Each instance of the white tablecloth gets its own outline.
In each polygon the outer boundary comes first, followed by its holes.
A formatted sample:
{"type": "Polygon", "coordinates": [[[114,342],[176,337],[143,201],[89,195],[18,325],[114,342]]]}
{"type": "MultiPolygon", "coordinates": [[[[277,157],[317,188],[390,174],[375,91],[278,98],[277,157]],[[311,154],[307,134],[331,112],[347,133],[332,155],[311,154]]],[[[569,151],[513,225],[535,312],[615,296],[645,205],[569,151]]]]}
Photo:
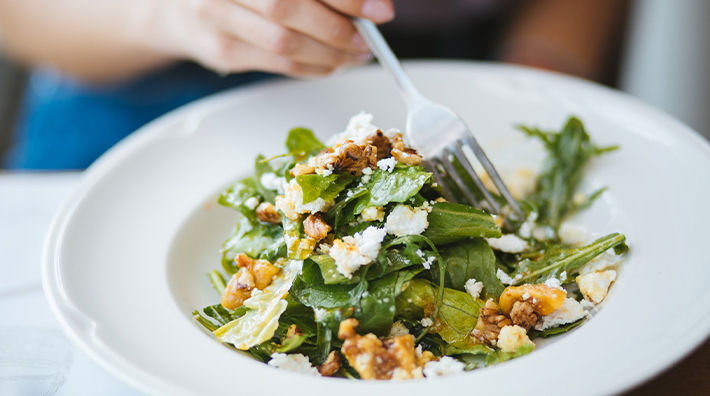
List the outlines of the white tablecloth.
{"type": "MultiPolygon", "coordinates": [[[[59,329],[59,325],[50,310],[42,291],[40,271],[43,240],[54,213],[69,195],[80,179],[80,173],[4,174],[0,173],[0,330],[4,327],[20,327],[28,330],[43,329],[59,329]]],[[[139,393],[120,382],[91,360],[77,348],[73,348],[73,360],[64,384],[58,391],[57,395],[138,395],[139,393]]]]}

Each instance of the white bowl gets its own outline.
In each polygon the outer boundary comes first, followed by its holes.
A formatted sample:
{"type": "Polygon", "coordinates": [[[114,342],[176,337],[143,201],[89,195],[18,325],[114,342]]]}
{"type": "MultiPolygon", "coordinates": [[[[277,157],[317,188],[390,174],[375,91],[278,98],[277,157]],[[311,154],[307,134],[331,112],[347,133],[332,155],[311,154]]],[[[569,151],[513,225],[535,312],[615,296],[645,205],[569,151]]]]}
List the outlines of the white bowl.
{"type": "Polygon", "coordinates": [[[455,109],[468,123],[502,170],[538,163],[542,148],[512,128],[520,122],[557,130],[569,114],[580,115],[597,144],[621,144],[621,150],[593,161],[582,187],[586,192],[605,185],[610,187],[601,200],[575,220],[595,232],[626,232],[632,251],[602,309],[593,319],[572,333],[557,338],[531,354],[497,366],[443,379],[407,382],[370,382],[310,377],[270,368],[220,344],[191,320],[191,311],[219,301],[205,274],[220,265],[217,251],[233,225],[234,213],[215,204],[216,192],[235,179],[251,172],[254,155],[281,153],[286,132],[295,125],[311,126],[321,138],[341,130],[351,114],[367,109],[382,128],[404,126],[405,109],[390,78],[375,65],[319,81],[277,81],[232,91],[202,100],[166,115],[127,138],[90,167],[78,191],[58,214],[46,241],[43,271],[44,287],[50,303],[66,332],[82,349],[111,372],[142,391],[175,395],[224,394],[361,395],[366,392],[424,395],[469,391],[481,394],[604,394],[622,391],[660,372],[696,347],[710,332],[710,267],[706,248],[710,211],[706,203],[710,190],[710,146],[690,129],[661,112],[617,92],[573,78],[518,67],[460,62],[419,62],[407,64],[412,77],[425,94],[455,109]]]}

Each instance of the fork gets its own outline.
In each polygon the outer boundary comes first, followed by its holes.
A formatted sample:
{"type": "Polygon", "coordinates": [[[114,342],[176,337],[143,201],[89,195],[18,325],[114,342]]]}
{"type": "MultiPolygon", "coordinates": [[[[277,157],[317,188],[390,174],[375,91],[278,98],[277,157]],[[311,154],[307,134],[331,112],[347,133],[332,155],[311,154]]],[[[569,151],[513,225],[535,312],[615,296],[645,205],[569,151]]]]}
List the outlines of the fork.
{"type": "Polygon", "coordinates": [[[426,98],[420,93],[406,74],[398,60],[375,25],[371,21],[355,17],[354,24],[380,63],[395,79],[407,105],[406,134],[410,142],[426,160],[423,165],[433,173],[434,181],[441,186],[444,196],[453,201],[454,196],[444,180],[447,174],[470,203],[482,209],[487,209],[495,214],[501,214],[502,209],[500,204],[486,188],[474,169],[471,155],[475,156],[490,177],[499,193],[519,220],[523,218],[523,213],[518,204],[511,194],[493,165],[464,121],[450,109],[426,98]],[[486,202],[480,202],[466,184],[461,173],[456,167],[454,161],[458,162],[467,176],[472,179],[486,202]]]}

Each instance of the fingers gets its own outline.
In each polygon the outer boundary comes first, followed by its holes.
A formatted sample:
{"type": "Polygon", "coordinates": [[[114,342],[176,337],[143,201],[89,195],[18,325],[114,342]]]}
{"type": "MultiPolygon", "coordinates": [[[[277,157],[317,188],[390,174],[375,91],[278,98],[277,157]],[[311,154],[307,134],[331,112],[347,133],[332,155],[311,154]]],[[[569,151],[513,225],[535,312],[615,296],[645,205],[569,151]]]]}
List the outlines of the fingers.
{"type": "Polygon", "coordinates": [[[361,17],[372,20],[373,22],[380,23],[388,22],[394,18],[394,8],[391,0],[319,0],[332,8],[347,15],[361,17]]]}
{"type": "Polygon", "coordinates": [[[303,64],[332,68],[346,64],[361,63],[369,59],[369,54],[349,52],[331,47],[304,34],[280,25],[264,17],[229,0],[212,0],[210,9],[204,10],[203,17],[211,21],[219,29],[254,46],[269,52],[303,64]]]}
{"type": "Polygon", "coordinates": [[[203,65],[224,73],[229,73],[255,70],[271,72],[296,77],[313,77],[331,74],[335,69],[331,67],[318,66],[300,63],[285,57],[267,51],[227,35],[214,32],[209,32],[204,35],[202,42],[202,50],[198,59],[203,65]]]}
{"type": "Polygon", "coordinates": [[[365,53],[369,52],[369,48],[356,31],[350,19],[342,14],[333,10],[318,0],[232,0],[258,13],[271,21],[301,33],[329,46],[349,52],[365,53]]]}

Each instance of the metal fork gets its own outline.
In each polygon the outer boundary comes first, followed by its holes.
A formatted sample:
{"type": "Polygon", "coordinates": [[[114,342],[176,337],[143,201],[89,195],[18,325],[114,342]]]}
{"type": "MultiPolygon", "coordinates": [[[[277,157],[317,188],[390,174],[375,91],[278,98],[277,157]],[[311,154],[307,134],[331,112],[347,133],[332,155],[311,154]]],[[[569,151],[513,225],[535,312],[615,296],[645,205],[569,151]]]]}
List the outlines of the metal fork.
{"type": "Polygon", "coordinates": [[[473,168],[471,155],[475,156],[490,177],[499,193],[519,220],[524,216],[517,202],[512,196],[493,165],[464,121],[450,109],[427,99],[418,91],[402,68],[398,60],[375,25],[369,20],[356,18],[353,23],[380,63],[395,79],[405,100],[408,110],[406,128],[406,134],[411,143],[426,160],[425,167],[433,173],[434,179],[441,187],[447,199],[454,200],[453,194],[445,181],[446,174],[464,194],[466,199],[475,206],[486,209],[496,214],[500,214],[502,209],[498,201],[485,187],[482,181],[473,168]],[[483,196],[485,202],[480,202],[466,184],[461,173],[455,167],[454,160],[461,164],[465,172],[473,181],[483,196]]]}

